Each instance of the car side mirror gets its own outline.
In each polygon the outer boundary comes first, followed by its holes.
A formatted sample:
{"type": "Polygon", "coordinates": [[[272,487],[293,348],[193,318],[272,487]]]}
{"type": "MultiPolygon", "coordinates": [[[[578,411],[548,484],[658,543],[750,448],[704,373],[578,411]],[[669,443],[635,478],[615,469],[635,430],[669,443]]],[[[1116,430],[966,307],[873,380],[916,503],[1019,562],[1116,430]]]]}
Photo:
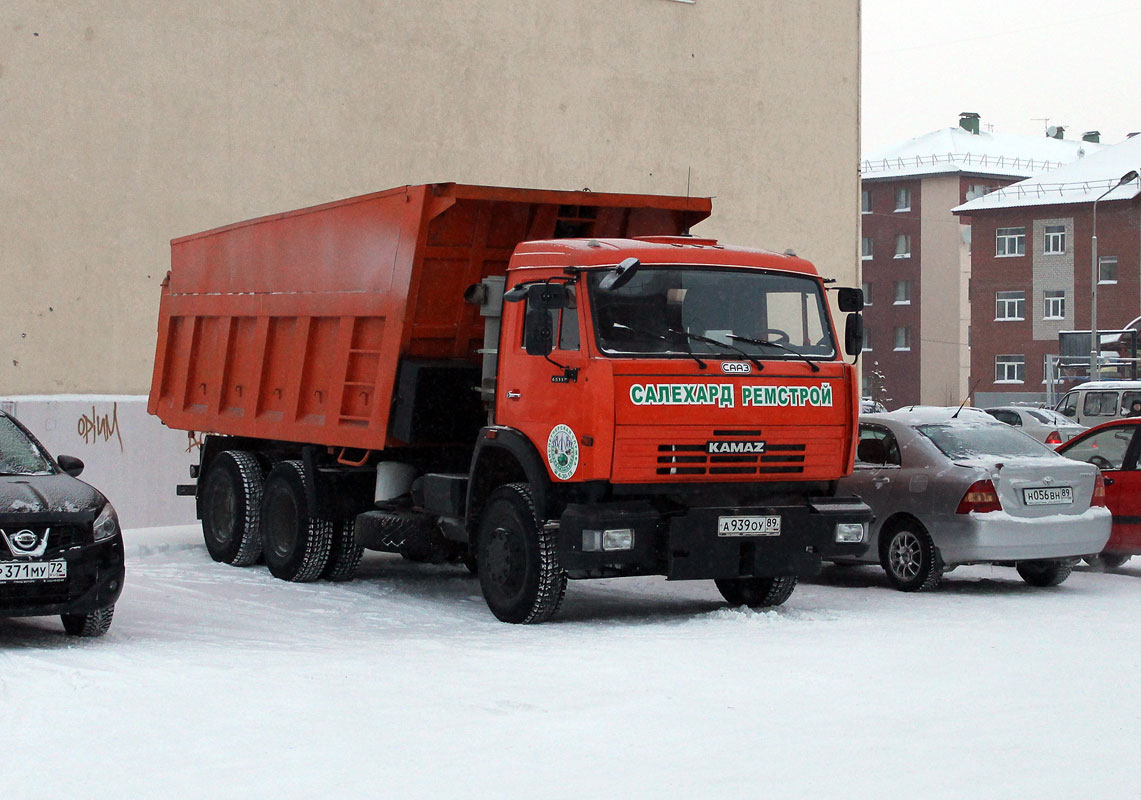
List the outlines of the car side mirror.
{"type": "Polygon", "coordinates": [[[850,313],[846,319],[845,334],[845,351],[850,356],[857,356],[862,352],[864,337],[864,327],[861,313],[850,313]]]}
{"type": "Polygon", "coordinates": [[[1060,409],[1060,413],[1067,417],[1071,418],[1075,416],[1076,409],[1070,408],[1060,409]]]}
{"type": "Polygon", "coordinates": [[[68,455],[59,455],[56,460],[60,468],[67,474],[73,477],[77,477],[83,472],[85,465],[83,461],[76,457],[68,455]]]}
{"type": "Polygon", "coordinates": [[[637,270],[642,265],[638,258],[628,257],[621,262],[611,270],[600,280],[598,288],[602,291],[610,291],[619,289],[631,280],[637,270]]]}
{"type": "Polygon", "coordinates": [[[841,312],[858,312],[863,310],[865,303],[862,289],[858,288],[837,288],[837,301],[838,307],[841,312]]]}

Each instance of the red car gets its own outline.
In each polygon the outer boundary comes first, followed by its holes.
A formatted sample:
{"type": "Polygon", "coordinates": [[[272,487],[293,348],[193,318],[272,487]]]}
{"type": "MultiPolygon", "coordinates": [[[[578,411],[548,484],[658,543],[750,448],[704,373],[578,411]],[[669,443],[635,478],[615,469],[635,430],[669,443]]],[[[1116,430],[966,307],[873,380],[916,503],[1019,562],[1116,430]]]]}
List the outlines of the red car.
{"type": "Polygon", "coordinates": [[[1141,416],[1115,420],[1093,427],[1056,448],[1058,452],[1072,459],[1091,463],[1099,467],[1104,478],[1107,505],[1113,515],[1111,536],[1099,557],[1103,565],[1112,568],[1121,567],[1131,556],[1141,554],[1141,472],[1138,468],[1139,454],[1141,447],[1141,416]]]}

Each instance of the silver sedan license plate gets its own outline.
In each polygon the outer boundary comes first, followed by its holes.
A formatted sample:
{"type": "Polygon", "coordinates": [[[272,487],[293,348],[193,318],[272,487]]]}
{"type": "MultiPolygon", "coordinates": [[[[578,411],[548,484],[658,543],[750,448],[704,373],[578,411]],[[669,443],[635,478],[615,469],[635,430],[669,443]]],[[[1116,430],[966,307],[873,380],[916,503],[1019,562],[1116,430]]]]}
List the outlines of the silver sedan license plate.
{"type": "Polygon", "coordinates": [[[0,583],[41,582],[52,582],[65,580],[67,576],[67,562],[62,560],[53,561],[27,562],[0,562],[0,583]]]}
{"type": "Polygon", "coordinates": [[[1073,504],[1073,489],[1067,485],[1060,487],[1039,487],[1023,489],[1023,497],[1025,505],[1052,505],[1073,504]]]}
{"type": "Polygon", "coordinates": [[[759,516],[719,516],[718,521],[718,536],[728,537],[749,536],[779,536],[781,532],[781,517],[777,515],[763,515],[759,516]]]}

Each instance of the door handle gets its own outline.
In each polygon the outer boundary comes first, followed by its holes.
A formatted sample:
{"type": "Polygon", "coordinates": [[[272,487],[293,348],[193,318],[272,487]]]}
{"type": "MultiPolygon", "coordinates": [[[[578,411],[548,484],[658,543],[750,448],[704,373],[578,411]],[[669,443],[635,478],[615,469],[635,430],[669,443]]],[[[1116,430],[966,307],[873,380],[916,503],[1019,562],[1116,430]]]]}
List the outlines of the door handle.
{"type": "Polygon", "coordinates": [[[517,400],[521,398],[521,393],[517,391],[510,390],[506,392],[506,398],[512,400],[517,400]]]}
{"type": "Polygon", "coordinates": [[[1106,487],[1114,485],[1115,481],[1113,478],[1105,477],[1103,475],[1103,482],[1106,487]]]}
{"type": "Polygon", "coordinates": [[[886,484],[890,483],[891,479],[888,477],[877,477],[873,479],[873,483],[876,488],[879,488],[886,484]]]}

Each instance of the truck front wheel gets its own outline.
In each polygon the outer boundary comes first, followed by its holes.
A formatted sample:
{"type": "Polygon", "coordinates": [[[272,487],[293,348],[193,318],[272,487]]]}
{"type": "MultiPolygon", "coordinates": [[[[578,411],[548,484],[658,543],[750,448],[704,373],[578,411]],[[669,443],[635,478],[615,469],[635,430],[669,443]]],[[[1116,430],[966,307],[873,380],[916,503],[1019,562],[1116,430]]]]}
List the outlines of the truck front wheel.
{"type": "Polygon", "coordinates": [[[478,532],[477,549],[478,572],[482,593],[489,608],[499,620],[511,623],[536,623],[546,621],[556,613],[564,596],[567,578],[559,563],[556,533],[544,529],[537,517],[532,491],[526,484],[517,483],[500,486],[491,493],[482,513],[478,532]]]}
{"type": "Polygon", "coordinates": [[[262,545],[259,528],[259,514],[265,474],[253,453],[241,451],[222,451],[210,464],[202,485],[201,511],[204,540],[210,556],[216,561],[237,566],[247,566],[253,564],[261,554],[262,545]]]}
{"type": "Polygon", "coordinates": [[[778,606],[784,603],[791,595],[797,583],[797,576],[782,576],[780,577],[758,578],[716,579],[715,584],[725,600],[733,606],[745,605],[753,608],[778,606]]]}
{"type": "Polygon", "coordinates": [[[279,579],[297,582],[306,582],[318,579],[328,562],[333,542],[332,522],[314,515],[310,512],[306,490],[306,472],[302,461],[288,460],[276,464],[266,478],[261,507],[261,524],[265,561],[271,573],[279,579]]]}

